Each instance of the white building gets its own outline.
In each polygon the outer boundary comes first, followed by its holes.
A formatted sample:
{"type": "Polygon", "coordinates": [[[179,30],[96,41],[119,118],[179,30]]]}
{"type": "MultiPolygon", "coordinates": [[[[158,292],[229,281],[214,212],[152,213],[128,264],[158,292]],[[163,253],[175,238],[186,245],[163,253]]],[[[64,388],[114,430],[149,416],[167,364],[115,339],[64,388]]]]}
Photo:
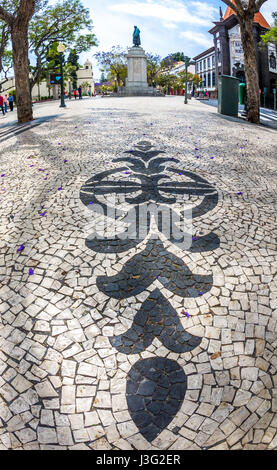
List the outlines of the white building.
{"type": "MultiPolygon", "coordinates": [[[[77,72],[77,87],[81,86],[86,93],[90,90],[93,95],[94,91],[94,82],[92,64],[88,59],[83,66],[81,66],[77,72]]],[[[34,86],[32,90],[32,95],[33,101],[43,97],[48,97],[52,98],[54,95],[53,91],[53,86],[48,84],[48,83],[45,79],[43,82],[34,86]]],[[[7,94],[13,90],[15,90],[15,81],[14,77],[9,77],[7,81],[3,80],[0,80],[1,94],[3,95],[7,94]]],[[[66,92],[74,90],[71,81],[67,81],[65,85],[66,92]]]]}
{"type": "MultiPolygon", "coordinates": [[[[215,56],[215,48],[211,46],[211,48],[203,52],[194,58],[196,65],[196,72],[200,77],[202,81],[200,85],[197,89],[198,92],[202,89],[207,89],[208,92],[212,92],[216,90],[216,79],[215,56]]],[[[218,58],[219,62],[221,61],[220,52],[218,58]]]]}

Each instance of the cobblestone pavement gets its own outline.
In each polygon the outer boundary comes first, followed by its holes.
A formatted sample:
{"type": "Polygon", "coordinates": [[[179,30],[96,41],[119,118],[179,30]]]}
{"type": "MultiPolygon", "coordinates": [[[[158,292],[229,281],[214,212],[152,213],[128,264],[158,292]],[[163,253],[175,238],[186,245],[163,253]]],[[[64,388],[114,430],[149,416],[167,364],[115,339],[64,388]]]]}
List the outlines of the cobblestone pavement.
{"type": "Polygon", "coordinates": [[[66,110],[57,109],[57,103],[35,106],[35,115],[41,118],[30,126],[1,128],[0,183],[1,220],[0,261],[0,449],[117,449],[124,450],[275,449],[277,445],[277,338],[277,254],[276,250],[277,220],[277,134],[274,130],[218,116],[214,108],[192,100],[185,108],[182,97],[154,98],[95,99],[68,103],[66,110]],[[145,225],[145,235],[137,239],[93,240],[90,234],[107,220],[106,211],[115,199],[123,214],[119,226],[126,227],[126,213],[150,201],[158,202],[177,211],[178,203],[186,201],[192,212],[192,244],[185,248],[164,232],[157,216],[145,225]],[[102,206],[104,215],[93,210],[97,201],[102,206]],[[160,239],[150,237],[159,228],[160,239]]]}

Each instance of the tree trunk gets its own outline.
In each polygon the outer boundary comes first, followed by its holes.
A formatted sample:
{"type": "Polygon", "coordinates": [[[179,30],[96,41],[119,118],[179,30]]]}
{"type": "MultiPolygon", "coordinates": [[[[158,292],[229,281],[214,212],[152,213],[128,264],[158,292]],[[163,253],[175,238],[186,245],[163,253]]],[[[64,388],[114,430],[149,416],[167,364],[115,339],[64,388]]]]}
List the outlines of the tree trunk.
{"type": "Polygon", "coordinates": [[[28,58],[28,26],[23,26],[17,23],[11,27],[11,34],[13,54],[13,59],[15,78],[15,82],[17,98],[17,106],[18,122],[23,123],[28,122],[33,120],[33,116],[32,105],[30,95],[29,69],[28,58]]]}
{"type": "Polygon", "coordinates": [[[250,14],[245,14],[240,23],[241,32],[241,36],[244,54],[244,65],[246,78],[247,94],[247,121],[258,124],[260,121],[259,89],[259,81],[258,72],[257,61],[254,37],[253,28],[253,16],[250,14]]]}

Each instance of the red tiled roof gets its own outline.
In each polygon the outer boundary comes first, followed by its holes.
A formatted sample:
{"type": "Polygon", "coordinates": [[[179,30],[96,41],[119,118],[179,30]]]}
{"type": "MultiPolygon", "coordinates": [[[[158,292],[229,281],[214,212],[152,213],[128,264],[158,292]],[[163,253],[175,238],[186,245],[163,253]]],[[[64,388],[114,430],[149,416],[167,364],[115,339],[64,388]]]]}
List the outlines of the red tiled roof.
{"type": "MultiPolygon", "coordinates": [[[[259,12],[255,14],[254,18],[254,22],[259,24],[262,27],[268,29],[270,29],[270,26],[263,16],[260,12],[259,12]]],[[[227,19],[234,14],[236,13],[228,6],[223,19],[225,20],[227,19]]],[[[230,0],[233,2],[234,4],[234,0],[230,0]]]]}

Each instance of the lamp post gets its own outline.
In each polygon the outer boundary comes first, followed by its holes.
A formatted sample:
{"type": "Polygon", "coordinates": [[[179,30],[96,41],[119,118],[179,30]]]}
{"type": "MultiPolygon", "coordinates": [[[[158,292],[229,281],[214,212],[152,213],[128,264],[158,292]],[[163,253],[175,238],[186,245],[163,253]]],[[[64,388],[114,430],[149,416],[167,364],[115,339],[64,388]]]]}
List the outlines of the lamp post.
{"type": "Polygon", "coordinates": [[[59,52],[60,58],[60,64],[61,82],[61,102],[60,107],[62,107],[62,108],[66,107],[64,97],[64,84],[63,65],[63,61],[64,57],[63,54],[65,50],[65,45],[61,43],[58,46],[57,51],[59,52]]]}
{"type": "Polygon", "coordinates": [[[190,65],[190,61],[191,59],[189,57],[185,56],[185,95],[184,104],[188,104],[188,93],[187,89],[188,85],[188,66],[190,65]]]}

